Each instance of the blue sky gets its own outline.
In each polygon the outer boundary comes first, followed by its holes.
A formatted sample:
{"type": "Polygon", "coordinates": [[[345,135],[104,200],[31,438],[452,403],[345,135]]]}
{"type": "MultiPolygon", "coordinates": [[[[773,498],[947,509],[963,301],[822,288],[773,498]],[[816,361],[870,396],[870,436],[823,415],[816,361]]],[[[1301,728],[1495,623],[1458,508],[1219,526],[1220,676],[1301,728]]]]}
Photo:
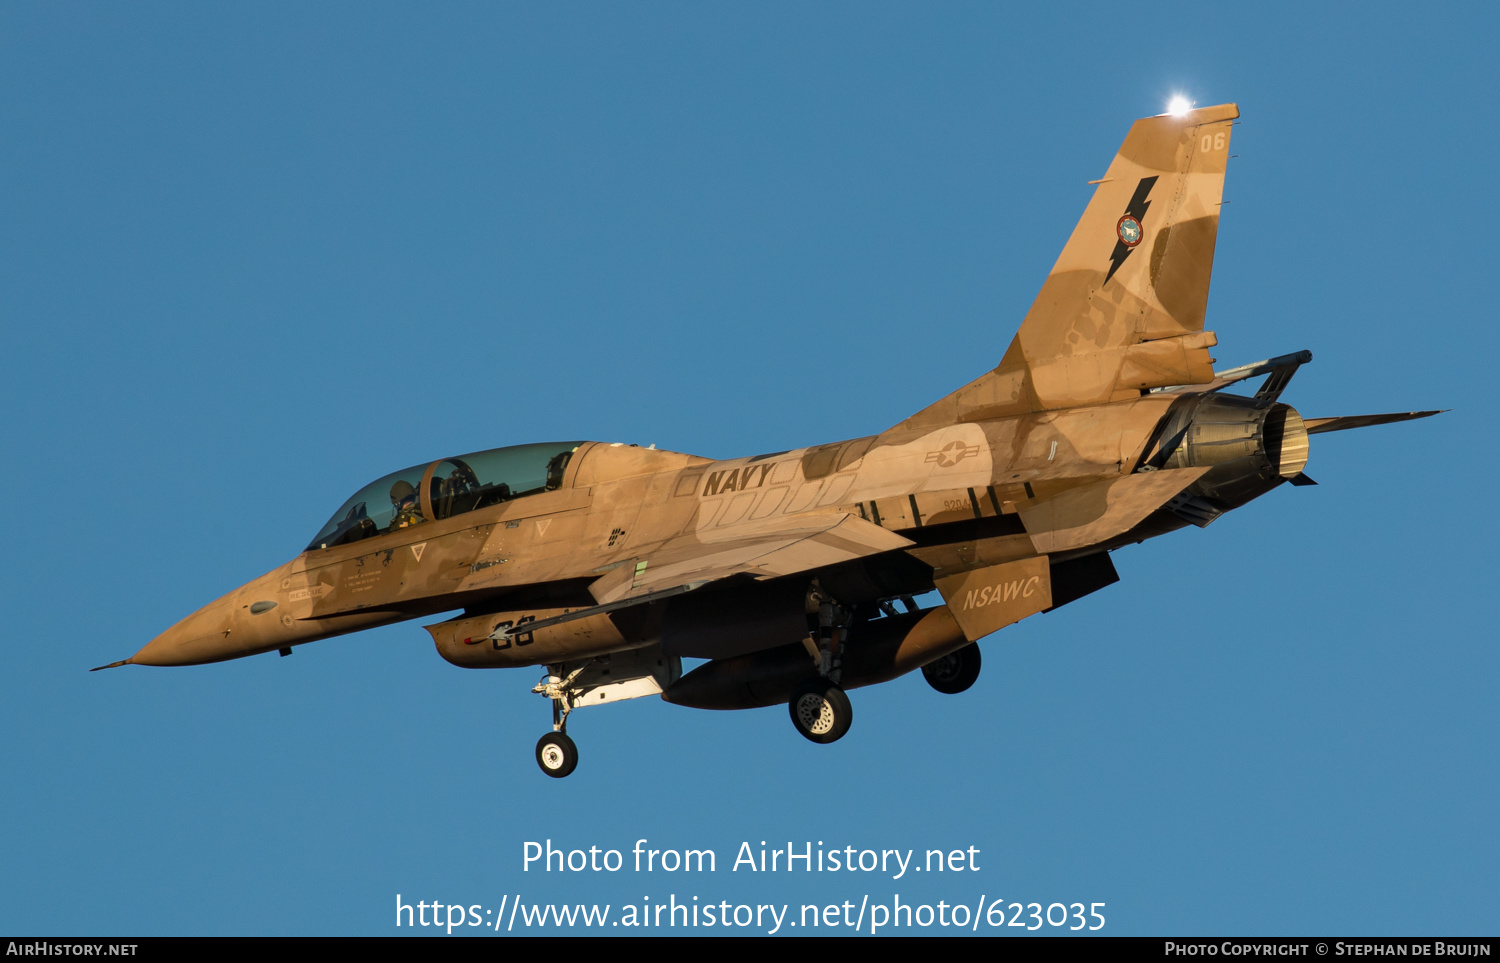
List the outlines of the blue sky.
{"type": "Polygon", "coordinates": [[[21,2],[0,7],[0,304],[4,466],[13,486],[3,565],[0,930],[44,934],[394,934],[394,898],[498,908],[500,901],[804,903],[808,901],[1101,903],[1112,934],[1493,934],[1497,921],[1497,658],[1493,631],[1496,204],[1495,12],[1488,6],[941,5],[78,4],[21,2]],[[1442,407],[1440,419],[1313,438],[1312,488],[1280,489],[1215,523],[1116,553],[1120,584],[986,640],[984,675],[966,695],[941,697],[916,676],[853,693],[854,728],[832,747],[797,737],[782,708],[711,714],[644,699],[575,715],[581,767],[562,782],[538,773],[532,747],[551,722],[531,671],[469,672],[443,663],[416,622],[212,667],[84,671],[125,656],[191,610],[293,556],[349,493],[385,472],[457,452],[570,437],[628,442],[725,457],[868,434],[900,420],[996,363],[1129,124],[1177,94],[1240,105],[1208,318],[1225,367],[1307,347],[1316,355],[1283,397],[1308,417],[1442,407]],[[742,840],[878,849],[977,848],[981,870],[958,876],[729,872],[742,840]],[[548,839],[570,848],[713,848],[715,875],[522,872],[523,843],[548,839]]]}

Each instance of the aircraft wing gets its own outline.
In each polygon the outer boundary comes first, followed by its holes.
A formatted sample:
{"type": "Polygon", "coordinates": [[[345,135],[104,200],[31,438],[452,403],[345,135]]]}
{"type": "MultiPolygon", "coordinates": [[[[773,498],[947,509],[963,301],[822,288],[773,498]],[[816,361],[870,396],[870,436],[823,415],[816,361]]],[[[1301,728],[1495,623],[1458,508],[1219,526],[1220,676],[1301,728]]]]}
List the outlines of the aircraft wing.
{"type": "Polygon", "coordinates": [[[701,584],[739,574],[749,574],[760,580],[812,570],[852,559],[911,546],[914,542],[847,512],[771,519],[759,524],[736,526],[722,534],[714,530],[686,533],[669,540],[660,547],[604,575],[590,586],[590,592],[600,604],[608,604],[701,584]]]}

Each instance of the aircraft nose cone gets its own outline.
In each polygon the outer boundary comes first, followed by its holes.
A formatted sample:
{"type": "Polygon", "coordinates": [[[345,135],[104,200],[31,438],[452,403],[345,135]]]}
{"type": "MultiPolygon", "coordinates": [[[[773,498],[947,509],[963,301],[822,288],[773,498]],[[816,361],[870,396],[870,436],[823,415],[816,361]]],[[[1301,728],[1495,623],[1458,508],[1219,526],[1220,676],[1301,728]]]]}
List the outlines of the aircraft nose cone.
{"type": "Polygon", "coordinates": [[[159,635],[129,659],[132,664],[159,666],[193,665],[225,659],[233,649],[233,627],[231,623],[232,610],[220,600],[194,613],[159,635]]]}

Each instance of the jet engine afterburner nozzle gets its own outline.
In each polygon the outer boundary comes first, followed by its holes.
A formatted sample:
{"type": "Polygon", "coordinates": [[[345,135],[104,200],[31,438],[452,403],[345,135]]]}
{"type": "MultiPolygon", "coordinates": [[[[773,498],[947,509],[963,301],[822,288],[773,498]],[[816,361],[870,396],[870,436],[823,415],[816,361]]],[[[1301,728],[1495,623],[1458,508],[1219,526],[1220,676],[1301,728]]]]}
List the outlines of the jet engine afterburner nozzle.
{"type": "Polygon", "coordinates": [[[1206,393],[1184,397],[1175,405],[1159,427],[1152,444],[1152,454],[1142,462],[1141,470],[1195,468],[1211,469],[1165,507],[1164,513],[1203,527],[1226,511],[1241,506],[1288,481],[1299,484],[1309,455],[1308,430],[1300,414],[1289,406],[1262,396],[1252,398],[1216,393],[1206,393]]]}
{"type": "Polygon", "coordinates": [[[1301,473],[1307,462],[1309,450],[1308,435],[1303,419],[1295,409],[1283,403],[1216,393],[1200,396],[1172,413],[1163,435],[1166,445],[1175,444],[1161,468],[1216,467],[1244,459],[1251,460],[1245,467],[1288,480],[1301,473]]]}
{"type": "Polygon", "coordinates": [[[1263,437],[1268,450],[1275,453],[1273,460],[1280,477],[1290,479],[1300,474],[1307,463],[1310,449],[1307,430],[1301,415],[1291,406],[1276,402],[1263,423],[1263,437]]]}

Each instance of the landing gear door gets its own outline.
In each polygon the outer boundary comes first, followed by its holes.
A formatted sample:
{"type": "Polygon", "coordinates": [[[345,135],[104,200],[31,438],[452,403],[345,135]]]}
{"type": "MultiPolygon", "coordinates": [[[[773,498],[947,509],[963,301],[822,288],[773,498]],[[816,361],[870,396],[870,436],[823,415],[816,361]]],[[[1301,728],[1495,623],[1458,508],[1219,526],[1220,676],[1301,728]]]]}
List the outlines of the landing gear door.
{"type": "Polygon", "coordinates": [[[660,694],[681,676],[681,662],[679,657],[665,655],[658,645],[647,648],[616,652],[594,659],[574,681],[572,687],[576,692],[571,701],[574,709],[660,694]]]}

